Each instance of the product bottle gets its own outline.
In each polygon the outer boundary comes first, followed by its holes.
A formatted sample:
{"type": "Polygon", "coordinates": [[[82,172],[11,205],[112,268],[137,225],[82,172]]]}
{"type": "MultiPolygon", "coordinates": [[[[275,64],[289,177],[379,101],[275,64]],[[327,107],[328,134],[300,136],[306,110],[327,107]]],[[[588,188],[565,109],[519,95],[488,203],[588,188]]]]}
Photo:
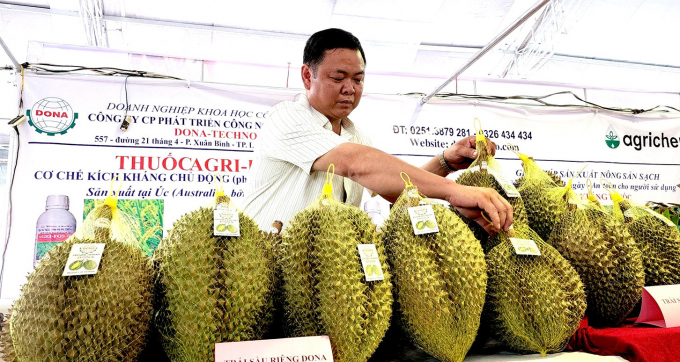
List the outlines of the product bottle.
{"type": "Polygon", "coordinates": [[[377,198],[373,198],[368,200],[364,204],[364,211],[370,216],[373,223],[377,226],[377,230],[380,230],[385,220],[381,213],[381,208],[380,203],[377,198]]]}
{"type": "Polygon", "coordinates": [[[35,265],[45,254],[51,248],[70,237],[76,231],[76,222],[75,218],[69,211],[69,200],[67,195],[51,195],[47,197],[46,206],[46,211],[40,215],[37,221],[36,230],[36,238],[34,258],[35,265]]]}

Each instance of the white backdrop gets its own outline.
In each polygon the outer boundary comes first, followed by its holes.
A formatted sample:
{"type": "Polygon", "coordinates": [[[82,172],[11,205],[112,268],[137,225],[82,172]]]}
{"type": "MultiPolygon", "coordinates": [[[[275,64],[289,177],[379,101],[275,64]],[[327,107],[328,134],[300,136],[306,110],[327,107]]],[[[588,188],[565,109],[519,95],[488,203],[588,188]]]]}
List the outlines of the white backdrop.
{"type": "MultiPolygon", "coordinates": [[[[163,230],[168,230],[176,219],[185,213],[209,202],[215,185],[211,178],[216,174],[224,175],[224,190],[239,204],[252,160],[252,149],[270,107],[280,101],[295,98],[291,90],[228,86],[165,80],[128,79],[128,104],[133,122],[126,133],[119,129],[125,110],[124,79],[94,76],[60,76],[27,74],[24,96],[24,112],[30,115],[32,125],[25,121],[20,127],[21,146],[12,198],[12,231],[7,250],[2,298],[15,298],[32,267],[36,219],[44,211],[46,196],[63,193],[71,198],[71,211],[78,221],[83,219],[83,199],[104,198],[111,187],[111,178],[118,173],[123,181],[121,198],[164,200],[163,230]],[[52,123],[57,129],[45,129],[52,123]]],[[[574,182],[575,189],[584,194],[585,177],[608,178],[625,197],[641,201],[647,200],[680,202],[676,186],[680,181],[680,117],[664,115],[637,117],[582,110],[435,100],[427,104],[411,124],[416,97],[366,95],[351,118],[371,137],[375,147],[419,165],[456,140],[475,133],[473,119],[479,117],[484,132],[501,147],[496,155],[511,180],[521,175],[521,165],[514,153],[504,149],[507,142],[516,145],[521,151],[535,158],[544,169],[555,171],[566,179],[587,164],[586,170],[574,182]],[[619,141],[617,148],[609,148],[606,140],[619,141]],[[651,143],[642,145],[644,135],[651,143]]],[[[597,196],[606,200],[609,194],[596,188],[597,196]]]]}

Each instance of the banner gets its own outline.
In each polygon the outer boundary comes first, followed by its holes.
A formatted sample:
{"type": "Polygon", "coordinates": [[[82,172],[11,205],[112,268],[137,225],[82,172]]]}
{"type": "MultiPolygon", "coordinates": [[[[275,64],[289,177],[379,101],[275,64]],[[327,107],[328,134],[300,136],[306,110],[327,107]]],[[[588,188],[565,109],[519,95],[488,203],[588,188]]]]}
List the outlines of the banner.
{"type": "MultiPolygon", "coordinates": [[[[16,298],[46,239],[36,244],[36,223],[45,211],[48,195],[66,195],[69,199],[69,211],[80,225],[84,216],[112,191],[120,189],[120,208],[140,219],[140,240],[149,255],[180,216],[210,202],[218,185],[239,205],[244,197],[244,189],[253,160],[253,150],[271,107],[281,101],[294,99],[297,91],[191,83],[173,80],[71,75],[59,76],[28,73],[25,80],[24,105],[29,121],[20,125],[20,149],[12,193],[12,229],[6,255],[2,298],[16,298]],[[126,115],[132,120],[126,132],[119,129],[126,115]]],[[[624,197],[640,201],[680,202],[677,186],[680,181],[680,125],[677,115],[654,117],[628,116],[584,110],[433,100],[413,118],[417,97],[365,95],[351,118],[372,140],[375,147],[419,166],[457,140],[476,134],[474,119],[479,118],[483,133],[497,144],[497,156],[510,180],[521,176],[521,163],[509,148],[514,147],[535,158],[540,166],[566,179],[575,177],[573,188],[585,195],[585,179],[592,177],[596,195],[606,203],[610,196],[599,185],[600,178],[607,178],[624,197]],[[585,171],[575,174],[587,164],[585,171]]],[[[58,230],[45,235],[61,234],[58,230]]]]}

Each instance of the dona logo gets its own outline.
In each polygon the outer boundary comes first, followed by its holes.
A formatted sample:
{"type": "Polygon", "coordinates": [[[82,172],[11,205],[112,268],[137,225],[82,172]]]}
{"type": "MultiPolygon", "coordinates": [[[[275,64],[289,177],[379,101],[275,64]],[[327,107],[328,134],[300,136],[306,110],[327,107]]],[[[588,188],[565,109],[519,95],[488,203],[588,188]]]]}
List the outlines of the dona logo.
{"type": "Polygon", "coordinates": [[[59,98],[53,97],[48,97],[36,102],[32,108],[27,110],[26,114],[29,118],[29,124],[34,127],[38,133],[44,133],[50,136],[58,134],[64,134],[69,130],[75,126],[75,121],[78,117],[78,114],[74,112],[69,103],[59,98]]]}

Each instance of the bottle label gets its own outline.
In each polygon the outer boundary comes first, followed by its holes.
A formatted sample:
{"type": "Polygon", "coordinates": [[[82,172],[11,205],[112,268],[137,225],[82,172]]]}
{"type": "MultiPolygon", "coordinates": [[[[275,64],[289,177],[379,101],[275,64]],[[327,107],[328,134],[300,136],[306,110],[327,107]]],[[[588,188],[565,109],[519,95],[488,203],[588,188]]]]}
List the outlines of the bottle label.
{"type": "Polygon", "coordinates": [[[42,258],[50,249],[67,239],[75,232],[75,225],[61,226],[44,225],[37,227],[36,244],[36,251],[35,260],[36,262],[42,258]]]}

